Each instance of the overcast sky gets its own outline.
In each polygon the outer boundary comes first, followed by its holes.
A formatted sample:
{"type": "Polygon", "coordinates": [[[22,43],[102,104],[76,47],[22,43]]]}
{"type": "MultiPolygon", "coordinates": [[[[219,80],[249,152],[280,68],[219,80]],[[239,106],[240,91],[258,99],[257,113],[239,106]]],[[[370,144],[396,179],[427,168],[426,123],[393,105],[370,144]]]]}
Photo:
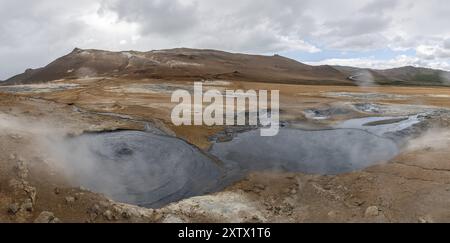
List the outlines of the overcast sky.
{"type": "Polygon", "coordinates": [[[26,69],[40,67],[69,52],[75,47],[114,50],[148,50],[179,47],[210,48],[238,52],[266,54],[278,53],[311,64],[336,64],[378,68],[386,68],[407,65],[423,66],[450,70],[450,5],[447,0],[263,0],[98,0],[0,0],[0,79],[5,79],[26,69]]]}

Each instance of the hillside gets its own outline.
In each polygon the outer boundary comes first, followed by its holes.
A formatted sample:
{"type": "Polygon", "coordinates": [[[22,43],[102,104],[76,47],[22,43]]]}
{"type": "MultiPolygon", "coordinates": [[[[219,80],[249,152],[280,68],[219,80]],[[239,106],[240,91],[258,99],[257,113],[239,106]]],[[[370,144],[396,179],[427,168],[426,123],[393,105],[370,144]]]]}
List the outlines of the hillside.
{"type": "Polygon", "coordinates": [[[84,50],[76,48],[69,54],[58,59],[42,68],[30,70],[6,80],[6,84],[25,84],[43,82],[60,79],[68,79],[84,77],[124,77],[128,78],[177,79],[195,80],[202,79],[222,79],[248,81],[279,82],[284,83],[320,83],[351,84],[341,72],[329,66],[311,66],[280,56],[265,56],[237,54],[211,50],[177,49],[143,52],[130,51],[126,52],[113,52],[97,50],[84,50]]]}
{"type": "Polygon", "coordinates": [[[437,70],[433,69],[408,66],[397,68],[382,70],[366,69],[351,67],[335,66],[336,69],[347,75],[349,79],[357,83],[371,83],[381,85],[413,86],[450,86],[450,73],[442,70],[437,70]]]}
{"type": "Polygon", "coordinates": [[[445,71],[412,67],[406,67],[384,70],[376,70],[337,66],[310,66],[288,58],[277,55],[268,56],[228,53],[223,51],[190,49],[184,48],[143,52],[130,51],[114,52],[99,50],[85,50],[77,48],[70,53],[56,60],[44,67],[36,69],[30,69],[5,81],[5,85],[38,83],[61,79],[72,79],[90,77],[111,77],[133,79],[193,80],[222,79],[240,81],[251,81],[294,84],[339,85],[368,85],[377,84],[381,85],[428,86],[445,86],[450,85],[450,73],[445,71]]]}

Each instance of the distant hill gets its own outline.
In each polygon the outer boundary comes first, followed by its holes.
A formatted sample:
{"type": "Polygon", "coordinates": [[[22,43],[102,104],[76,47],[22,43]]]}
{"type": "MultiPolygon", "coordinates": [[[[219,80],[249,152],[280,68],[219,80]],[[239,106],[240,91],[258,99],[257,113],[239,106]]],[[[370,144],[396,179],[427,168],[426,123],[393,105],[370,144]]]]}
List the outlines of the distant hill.
{"type": "Polygon", "coordinates": [[[336,69],[348,75],[348,78],[356,82],[372,82],[379,85],[395,85],[418,86],[450,86],[450,72],[426,68],[408,66],[397,68],[382,70],[366,69],[350,67],[335,66],[336,69]]]}
{"type": "Polygon", "coordinates": [[[140,79],[144,78],[155,79],[199,80],[216,79],[300,84],[337,85],[383,84],[402,85],[447,85],[447,81],[450,77],[450,73],[442,71],[422,68],[407,67],[385,70],[375,70],[335,66],[310,66],[288,58],[277,55],[269,56],[239,54],[213,50],[204,50],[181,48],[176,49],[141,52],[132,51],[114,52],[99,50],[86,50],[75,48],[71,53],[56,60],[44,67],[37,69],[30,69],[3,82],[3,85],[39,83],[62,79],[72,79],[90,77],[111,77],[133,79],[140,79]]]}

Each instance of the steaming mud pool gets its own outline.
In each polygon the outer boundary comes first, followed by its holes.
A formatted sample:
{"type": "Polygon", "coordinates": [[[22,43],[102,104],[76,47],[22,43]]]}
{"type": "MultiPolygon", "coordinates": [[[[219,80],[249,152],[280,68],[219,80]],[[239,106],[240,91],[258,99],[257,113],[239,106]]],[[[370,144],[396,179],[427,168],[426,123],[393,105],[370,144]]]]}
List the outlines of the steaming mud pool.
{"type": "Polygon", "coordinates": [[[212,148],[211,153],[240,171],[257,171],[270,170],[296,172],[300,172],[314,174],[338,174],[366,168],[377,162],[389,160],[398,154],[399,150],[396,144],[391,140],[377,136],[362,130],[346,129],[311,131],[307,131],[292,129],[282,129],[278,135],[273,137],[260,137],[259,131],[253,131],[241,134],[231,142],[217,144],[212,148]]]}
{"type": "Polygon", "coordinates": [[[276,137],[261,137],[258,129],[238,134],[232,141],[214,144],[209,152],[204,152],[178,138],[137,131],[126,131],[83,135],[79,137],[69,139],[73,153],[84,153],[91,161],[68,161],[70,175],[77,179],[77,183],[93,191],[102,193],[117,201],[148,207],[157,208],[182,199],[222,190],[226,186],[244,177],[248,172],[269,170],[321,174],[339,174],[363,169],[378,163],[390,160],[400,152],[397,142],[373,132],[369,130],[346,128],[339,128],[328,130],[308,131],[286,128],[281,129],[276,137]]]}
{"type": "Polygon", "coordinates": [[[83,135],[70,141],[75,149],[72,153],[87,153],[87,157],[92,161],[69,161],[70,175],[78,180],[81,185],[94,191],[103,193],[117,201],[151,207],[159,207],[171,202],[184,198],[207,193],[216,189],[220,183],[220,178],[224,174],[218,164],[195,148],[179,139],[150,133],[130,131],[83,135]]]}

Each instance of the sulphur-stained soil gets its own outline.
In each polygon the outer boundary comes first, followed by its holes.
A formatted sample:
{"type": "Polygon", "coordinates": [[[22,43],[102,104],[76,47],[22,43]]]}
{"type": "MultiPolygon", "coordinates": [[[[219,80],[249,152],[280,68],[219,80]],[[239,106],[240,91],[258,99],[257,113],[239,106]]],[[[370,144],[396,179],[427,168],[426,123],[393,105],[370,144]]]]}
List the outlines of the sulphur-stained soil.
{"type": "MultiPolygon", "coordinates": [[[[370,127],[403,121],[405,116],[423,114],[423,122],[403,134],[392,134],[403,138],[400,153],[392,159],[370,167],[334,175],[308,174],[280,170],[256,171],[230,182],[223,188],[180,199],[153,209],[114,201],[110,198],[82,185],[62,161],[83,164],[89,162],[89,156],[64,147],[66,139],[103,132],[120,131],[147,132],[161,136],[180,139],[183,145],[206,155],[215,141],[210,137],[231,128],[221,127],[176,127],[171,123],[170,113],[175,104],[170,102],[171,91],[179,88],[192,89],[193,81],[164,81],[156,79],[128,79],[121,78],[108,78],[59,80],[47,85],[21,86],[0,90],[0,222],[37,222],[41,223],[76,222],[308,222],[450,222],[450,118],[447,111],[450,107],[450,89],[434,87],[367,87],[298,85],[214,80],[204,83],[204,87],[213,87],[219,89],[279,89],[281,99],[281,119],[291,127],[311,130],[329,129],[349,119],[380,116],[389,117],[388,121],[372,123],[370,127]]],[[[124,148],[119,155],[132,155],[131,151],[124,148]]]]}

